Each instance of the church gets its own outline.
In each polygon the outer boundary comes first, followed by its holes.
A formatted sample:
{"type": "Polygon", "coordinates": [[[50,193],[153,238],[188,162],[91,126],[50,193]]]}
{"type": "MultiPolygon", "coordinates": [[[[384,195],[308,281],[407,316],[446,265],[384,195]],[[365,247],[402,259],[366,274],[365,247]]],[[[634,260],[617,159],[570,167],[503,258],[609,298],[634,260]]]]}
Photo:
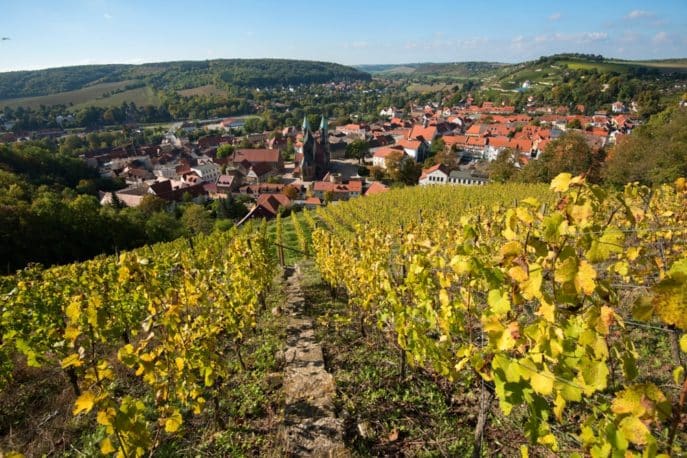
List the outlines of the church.
{"type": "Polygon", "coordinates": [[[295,158],[296,166],[294,174],[300,176],[303,181],[312,181],[322,178],[328,171],[330,160],[330,148],[328,138],[328,122],[326,118],[322,116],[317,136],[312,130],[306,115],[304,119],[302,128],[303,132],[303,136],[302,141],[295,158]]]}

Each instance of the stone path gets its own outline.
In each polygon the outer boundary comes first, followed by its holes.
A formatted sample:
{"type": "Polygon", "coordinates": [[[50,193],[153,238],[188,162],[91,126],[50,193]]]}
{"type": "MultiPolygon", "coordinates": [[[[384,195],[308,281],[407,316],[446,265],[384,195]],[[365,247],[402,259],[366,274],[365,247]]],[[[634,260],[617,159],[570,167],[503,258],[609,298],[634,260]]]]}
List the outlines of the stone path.
{"type": "Polygon", "coordinates": [[[302,315],[305,303],[300,281],[301,276],[298,266],[287,271],[286,302],[285,313],[289,316],[287,328],[287,344],[285,352],[284,390],[285,394],[284,431],[285,450],[288,456],[337,457],[349,457],[350,455],[343,443],[343,422],[336,418],[333,401],[336,390],[334,379],[325,369],[321,345],[316,342],[312,319],[302,315]]]}

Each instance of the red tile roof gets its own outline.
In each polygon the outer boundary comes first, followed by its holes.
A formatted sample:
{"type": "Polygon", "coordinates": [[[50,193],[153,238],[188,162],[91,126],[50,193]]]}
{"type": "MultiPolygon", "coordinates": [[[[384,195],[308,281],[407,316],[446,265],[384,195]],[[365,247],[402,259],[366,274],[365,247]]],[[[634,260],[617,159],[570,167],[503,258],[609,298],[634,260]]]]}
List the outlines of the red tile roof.
{"type": "Polygon", "coordinates": [[[237,149],[232,155],[230,160],[234,163],[239,163],[245,160],[251,163],[256,163],[260,162],[269,163],[278,163],[280,158],[280,151],[277,149],[237,149]]]}
{"type": "Polygon", "coordinates": [[[388,191],[390,189],[389,188],[380,182],[376,181],[369,186],[364,195],[367,196],[383,193],[388,191]]]}
{"type": "Polygon", "coordinates": [[[438,133],[436,126],[431,126],[425,127],[421,125],[414,125],[409,134],[407,139],[419,139],[421,138],[427,141],[431,142],[438,133]]]}

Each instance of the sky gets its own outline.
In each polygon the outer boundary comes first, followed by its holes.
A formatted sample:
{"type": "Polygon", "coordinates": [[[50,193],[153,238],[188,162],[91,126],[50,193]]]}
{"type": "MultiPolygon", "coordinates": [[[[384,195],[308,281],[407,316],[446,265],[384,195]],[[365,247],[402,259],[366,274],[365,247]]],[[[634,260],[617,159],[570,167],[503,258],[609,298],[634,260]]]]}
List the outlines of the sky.
{"type": "Polygon", "coordinates": [[[687,57],[687,0],[655,0],[651,2],[634,0],[576,1],[545,0],[524,1],[504,0],[471,1],[383,0],[308,1],[236,0],[53,0],[0,0],[0,36],[10,39],[0,41],[0,71],[7,71],[102,63],[134,63],[225,58],[289,58],[328,61],[350,65],[477,61],[519,62],[561,52],[577,52],[631,59],[651,59],[687,57]]]}

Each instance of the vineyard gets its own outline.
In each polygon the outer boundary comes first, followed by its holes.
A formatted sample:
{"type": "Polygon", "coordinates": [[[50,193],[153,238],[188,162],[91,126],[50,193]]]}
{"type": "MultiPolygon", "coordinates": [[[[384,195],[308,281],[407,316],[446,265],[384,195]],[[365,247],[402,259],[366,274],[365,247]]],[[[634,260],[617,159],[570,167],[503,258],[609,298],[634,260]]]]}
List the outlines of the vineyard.
{"type": "MultiPolygon", "coordinates": [[[[683,179],[654,189],[632,184],[618,192],[586,183],[583,178],[561,174],[548,186],[498,185],[470,188],[423,187],[402,189],[285,216],[232,231],[156,245],[90,261],[47,269],[33,266],[0,280],[2,340],[0,344],[0,403],[22,393],[21,374],[42,370],[67,382],[73,420],[91,436],[95,449],[80,443],[82,453],[124,456],[278,455],[279,390],[277,354],[286,338],[278,317],[280,265],[298,263],[305,265],[305,303],[337,385],[337,411],[346,425],[346,446],[360,455],[587,456],[679,456],[687,452],[687,375],[687,252],[687,188],[683,179]],[[213,424],[209,449],[183,442],[201,424],[213,424]]],[[[0,412],[0,449],[27,452],[11,440],[13,419],[0,412]]]]}
{"type": "MultiPolygon", "coordinates": [[[[218,235],[152,246],[119,255],[51,269],[27,268],[3,283],[4,302],[2,310],[2,379],[5,386],[10,386],[16,352],[23,355],[29,367],[59,367],[70,381],[75,397],[72,413],[76,416],[87,416],[101,428],[100,453],[127,457],[142,456],[173,438],[188,418],[201,414],[210,404],[215,413],[219,413],[220,392],[234,372],[248,370],[242,354],[243,344],[255,330],[257,317],[265,304],[266,292],[272,281],[274,264],[267,252],[266,224],[259,228],[251,227],[218,235]]],[[[225,420],[218,417],[220,426],[225,420]]]]}
{"type": "Polygon", "coordinates": [[[511,187],[490,187],[466,191],[462,197],[442,196],[443,189],[391,193],[382,197],[332,206],[319,214],[321,222],[312,234],[315,260],[333,295],[343,289],[361,332],[379,332],[390,347],[399,348],[398,370],[401,375],[410,367],[432,373],[452,385],[466,386],[478,391],[479,413],[474,432],[473,456],[480,455],[493,398],[497,401],[501,418],[512,419],[528,440],[519,445],[519,453],[527,457],[532,443],[538,454],[555,453],[600,456],[653,456],[681,455],[687,446],[684,414],[687,392],[684,364],[687,339],[682,333],[687,327],[686,193],[684,180],[654,190],[631,184],[619,193],[586,184],[582,178],[561,174],[550,184],[554,195],[511,187]]]}

